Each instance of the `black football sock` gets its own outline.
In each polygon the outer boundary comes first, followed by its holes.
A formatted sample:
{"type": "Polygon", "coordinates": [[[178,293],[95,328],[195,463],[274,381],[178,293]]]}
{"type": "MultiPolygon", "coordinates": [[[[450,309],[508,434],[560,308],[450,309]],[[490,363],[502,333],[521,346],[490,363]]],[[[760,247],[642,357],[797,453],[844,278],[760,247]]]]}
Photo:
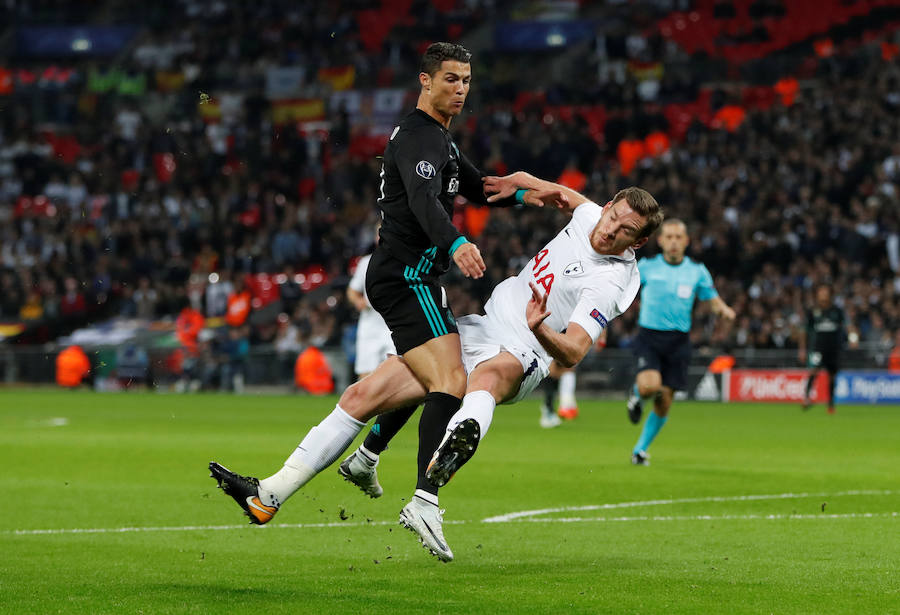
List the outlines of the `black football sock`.
{"type": "Polygon", "coordinates": [[[810,394],[815,380],[818,374],[818,371],[812,371],[808,377],[805,389],[805,397],[808,401],[810,398],[810,394]]]}
{"type": "Polygon", "coordinates": [[[387,448],[390,441],[407,422],[417,408],[417,405],[407,407],[399,408],[378,416],[371,428],[364,441],[364,445],[368,451],[376,454],[380,454],[387,448]]]}
{"type": "Polygon", "coordinates": [[[426,395],[422,413],[419,424],[418,467],[418,474],[416,488],[436,495],[438,491],[425,477],[425,473],[434,453],[440,444],[446,431],[450,419],[461,406],[462,399],[446,393],[438,392],[433,392],[426,395]]]}
{"type": "Polygon", "coordinates": [[[829,383],[829,400],[828,404],[830,408],[834,406],[834,397],[836,382],[836,378],[837,372],[828,371],[829,383]]]}

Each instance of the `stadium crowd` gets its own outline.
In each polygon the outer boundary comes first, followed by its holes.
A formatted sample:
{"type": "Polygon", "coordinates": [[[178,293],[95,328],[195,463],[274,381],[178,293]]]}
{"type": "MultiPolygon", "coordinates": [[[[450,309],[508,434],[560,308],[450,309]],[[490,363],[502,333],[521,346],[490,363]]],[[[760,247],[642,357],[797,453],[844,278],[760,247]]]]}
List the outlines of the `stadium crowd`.
{"type": "MultiPolygon", "coordinates": [[[[279,285],[280,309],[252,323],[252,343],[276,343],[287,351],[309,344],[340,344],[343,328],[356,318],[342,296],[353,260],[373,245],[381,140],[372,142],[344,108],[325,108],[324,117],[302,129],[273,121],[274,105],[264,96],[266,71],[277,66],[305,66],[305,93],[324,96],[337,86],[325,68],[351,64],[354,88],[403,87],[412,91],[421,44],[473,29],[507,8],[503,2],[465,2],[469,10],[439,11],[426,1],[416,23],[403,22],[387,33],[378,53],[368,53],[349,7],[367,3],[228,3],[183,0],[174,12],[153,11],[148,32],[114,64],[80,59],[64,77],[29,59],[20,65],[34,80],[0,96],[5,108],[0,117],[0,319],[37,323],[22,341],[44,341],[80,325],[117,316],[153,319],[176,315],[188,304],[208,316],[224,316],[237,279],[268,272],[279,285]],[[308,284],[314,271],[324,285],[308,284]]],[[[703,83],[704,76],[688,69],[671,70],[650,89],[629,70],[627,61],[678,63],[686,54],[657,35],[645,38],[614,27],[569,58],[572,65],[587,67],[577,82],[542,81],[543,97],[532,105],[515,96],[536,85],[503,54],[475,54],[473,88],[464,119],[452,127],[458,143],[486,172],[520,170],[566,182],[600,201],[627,185],[640,185],[654,194],[670,215],[686,221],[692,240],[688,255],[708,265],[722,296],[739,314],[734,325],[700,316],[692,334],[695,344],[718,347],[795,348],[814,283],[829,282],[864,343],[890,348],[900,327],[900,68],[897,56],[884,58],[877,41],[818,60],[815,72],[802,82],[792,103],[751,110],[734,127],[695,121],[658,151],[623,168],[619,143],[670,128],[660,104],[695,99],[707,86],[713,112],[739,100],[737,82],[703,83]],[[546,112],[544,107],[589,103],[606,107],[610,115],[597,135],[580,116],[546,112]]],[[[459,218],[484,255],[489,271],[473,283],[452,272],[448,280],[457,313],[477,312],[494,284],[517,271],[564,222],[559,213],[536,210],[491,211],[486,220],[460,203],[459,218]]],[[[627,346],[636,325],[637,308],[612,324],[609,345],[627,346]]]]}

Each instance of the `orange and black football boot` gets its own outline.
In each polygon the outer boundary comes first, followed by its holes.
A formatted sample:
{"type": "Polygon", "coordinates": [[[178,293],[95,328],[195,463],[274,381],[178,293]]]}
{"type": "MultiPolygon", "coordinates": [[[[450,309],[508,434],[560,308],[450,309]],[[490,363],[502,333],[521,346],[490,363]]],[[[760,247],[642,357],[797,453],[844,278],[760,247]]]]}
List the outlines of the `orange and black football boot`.
{"type": "Polygon", "coordinates": [[[209,467],[212,476],[217,482],[219,487],[239,504],[252,524],[263,525],[270,521],[278,511],[278,507],[263,504],[259,496],[259,482],[257,478],[243,476],[232,472],[223,466],[215,462],[210,462],[209,467]]]}

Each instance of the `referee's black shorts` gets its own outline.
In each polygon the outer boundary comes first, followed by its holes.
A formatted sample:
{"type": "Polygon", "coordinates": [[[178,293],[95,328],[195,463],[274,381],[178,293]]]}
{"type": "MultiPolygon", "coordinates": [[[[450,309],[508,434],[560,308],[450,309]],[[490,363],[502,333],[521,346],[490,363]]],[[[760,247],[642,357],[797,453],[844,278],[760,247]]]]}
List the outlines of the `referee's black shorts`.
{"type": "Polygon", "coordinates": [[[458,333],[456,322],[448,305],[445,291],[438,283],[437,278],[428,274],[432,263],[424,257],[417,267],[411,267],[393,257],[384,249],[376,248],[368,267],[366,278],[366,293],[373,308],[381,314],[390,330],[398,354],[402,355],[434,338],[451,333],[458,333]]]}
{"type": "Polygon", "coordinates": [[[648,370],[655,370],[661,373],[662,384],[676,391],[686,390],[688,373],[692,350],[689,334],[681,331],[666,331],[654,330],[641,327],[633,343],[637,372],[648,370]]]}

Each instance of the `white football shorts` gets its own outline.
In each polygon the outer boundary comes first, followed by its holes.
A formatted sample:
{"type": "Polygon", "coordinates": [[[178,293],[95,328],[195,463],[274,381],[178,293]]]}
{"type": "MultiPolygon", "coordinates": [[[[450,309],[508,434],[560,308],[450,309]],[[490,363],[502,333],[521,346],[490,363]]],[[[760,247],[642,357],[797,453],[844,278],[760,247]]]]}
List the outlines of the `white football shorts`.
{"type": "Polygon", "coordinates": [[[474,314],[460,317],[457,321],[461,342],[463,363],[467,373],[471,373],[477,365],[496,356],[503,351],[507,351],[517,358],[522,366],[524,374],[519,390],[513,398],[502,403],[512,404],[528,396],[549,373],[549,365],[525,343],[498,327],[488,316],[474,314]]]}

